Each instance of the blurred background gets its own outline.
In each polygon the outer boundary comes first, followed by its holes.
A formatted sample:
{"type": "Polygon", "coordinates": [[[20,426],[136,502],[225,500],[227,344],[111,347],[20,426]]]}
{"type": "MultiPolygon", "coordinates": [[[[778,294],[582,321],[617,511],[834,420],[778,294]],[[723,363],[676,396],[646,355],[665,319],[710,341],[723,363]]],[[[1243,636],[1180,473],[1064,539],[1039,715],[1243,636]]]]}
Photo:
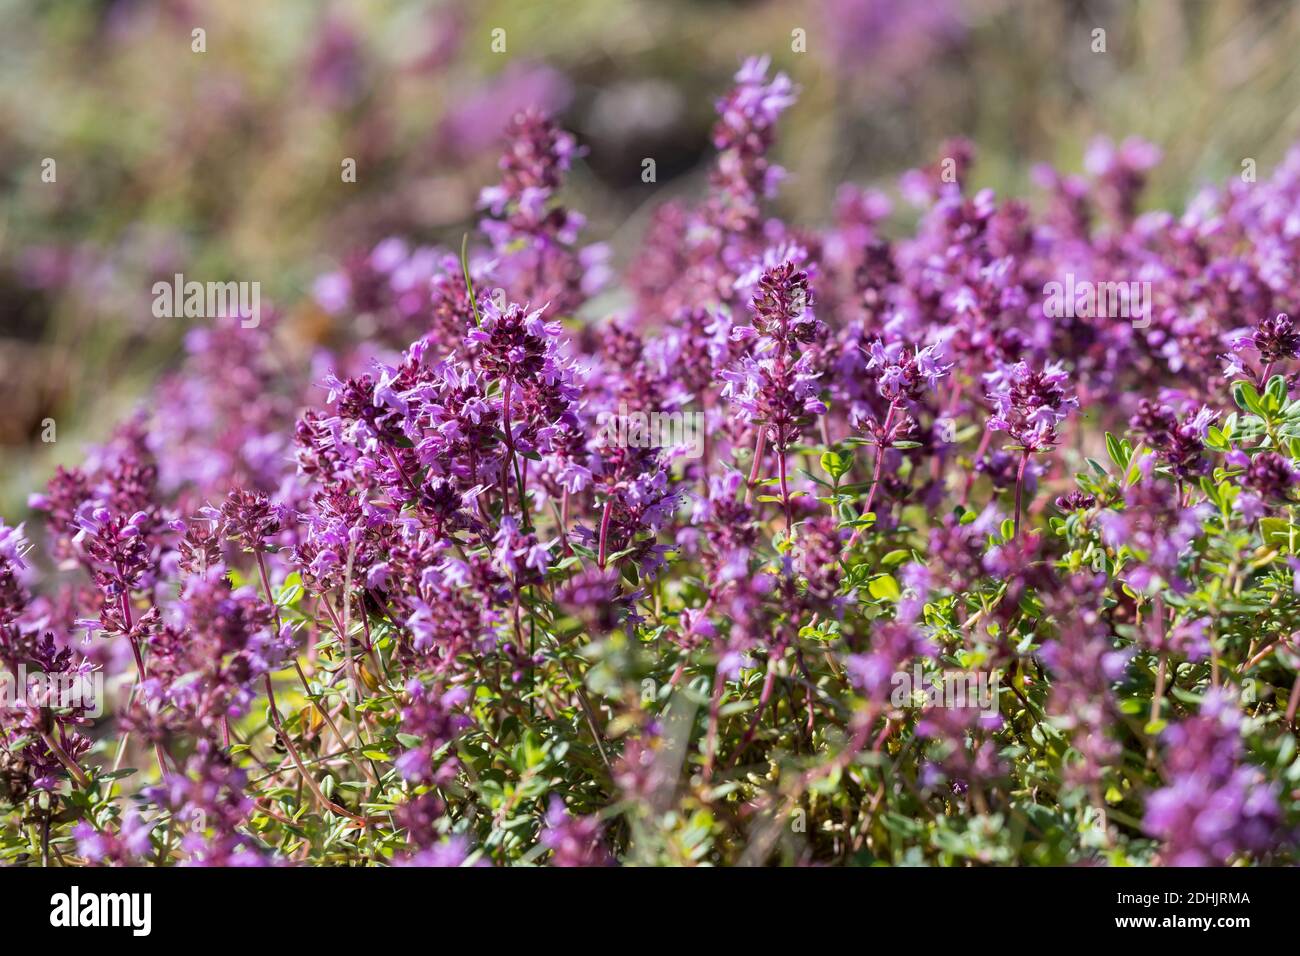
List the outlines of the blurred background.
{"type": "MultiPolygon", "coordinates": [[[[974,184],[1035,198],[1029,171],[1040,162],[1077,172],[1093,136],[1143,136],[1165,151],[1145,200],[1148,207],[1180,208],[1198,185],[1239,174],[1248,157],[1263,178],[1300,131],[1300,5],[1289,0],[819,0],[479,0],[472,2],[373,0],[0,0],[0,514],[21,521],[26,493],[43,484],[56,463],[75,463],[179,359],[186,320],[154,318],[151,285],[178,272],[203,280],[258,281],[306,344],[329,323],[309,297],[313,280],[348,254],[393,233],[457,248],[474,221],[478,189],[494,181],[502,130],[511,113],[528,104],[549,108],[590,148],[567,189],[566,203],[591,217],[585,238],[609,240],[616,265],[627,261],[658,202],[704,191],[714,107],[744,55],[766,53],[801,86],[800,102],[784,119],[775,158],[791,173],[774,211],[800,224],[827,220],[839,182],[871,183],[895,195],[900,172],[932,162],[943,139],[966,135],[977,147],[974,184]],[[657,182],[642,183],[642,159],[656,159],[657,182]],[[343,160],[356,160],[356,183],[342,182],[343,160]],[[205,52],[194,52],[194,29],[203,29],[205,52]]],[[[895,230],[910,226],[903,206],[895,230]]]]}

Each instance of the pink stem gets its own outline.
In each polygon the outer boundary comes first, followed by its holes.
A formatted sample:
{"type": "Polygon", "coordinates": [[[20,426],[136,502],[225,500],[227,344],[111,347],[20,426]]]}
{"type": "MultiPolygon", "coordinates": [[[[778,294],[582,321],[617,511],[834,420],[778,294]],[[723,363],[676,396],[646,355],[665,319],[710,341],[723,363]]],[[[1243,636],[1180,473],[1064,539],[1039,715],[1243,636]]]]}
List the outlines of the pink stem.
{"type": "Polygon", "coordinates": [[[606,567],[607,550],[609,526],[612,513],[613,498],[612,493],[606,500],[601,523],[599,539],[598,566],[602,570],[606,567]]]}
{"type": "Polygon", "coordinates": [[[1022,459],[1018,468],[1015,499],[1015,511],[1013,535],[1013,539],[1018,537],[1022,510],[1023,479],[1030,453],[1026,448],[1022,453],[1022,459]]]}
{"type": "Polygon", "coordinates": [[[757,484],[759,471],[765,451],[767,435],[765,426],[760,426],[759,435],[755,445],[754,458],[746,488],[744,502],[747,506],[751,501],[754,488],[757,484]]]}
{"type": "MultiPolygon", "coordinates": [[[[871,485],[863,511],[863,516],[870,513],[876,492],[879,485],[884,452],[887,448],[888,432],[897,406],[892,402],[889,407],[885,421],[881,431],[871,485]]],[[[853,547],[866,526],[862,525],[855,530],[849,541],[849,548],[853,547]]]]}

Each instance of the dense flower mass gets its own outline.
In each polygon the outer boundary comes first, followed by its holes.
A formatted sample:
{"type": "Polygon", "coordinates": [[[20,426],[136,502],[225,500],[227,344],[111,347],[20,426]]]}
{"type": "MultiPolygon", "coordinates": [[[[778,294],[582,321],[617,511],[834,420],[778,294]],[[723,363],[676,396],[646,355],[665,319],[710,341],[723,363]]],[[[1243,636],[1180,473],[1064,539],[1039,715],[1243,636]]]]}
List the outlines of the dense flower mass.
{"type": "Polygon", "coordinates": [[[308,364],[278,361],[279,319],[199,329],[148,407],[31,499],[32,520],[0,527],[0,754],[0,862],[245,865],[971,864],[1281,864],[1297,862],[1300,400],[1292,399],[1300,337],[1289,315],[1300,299],[1300,148],[1266,181],[1203,191],[1184,212],[1142,211],[1141,192],[1160,151],[1139,140],[1092,145],[1083,177],[1039,170],[1047,201],[1039,207],[970,188],[974,145],[946,143],[943,160],[903,177],[902,197],[920,208],[915,233],[892,238],[885,194],[844,186],[829,227],[796,229],[768,213],[783,176],[770,154],[796,87],[756,57],[719,102],[708,195],[660,207],[614,298],[593,298],[613,279],[603,247],[579,243],[585,220],[560,200],[580,144],[551,117],[526,110],[509,122],[499,181],[482,189],[480,227],[462,252],[390,240],[349,252],[312,287],[317,305],[340,319],[338,336],[308,364]],[[1047,307],[1047,288],[1068,274],[1151,285],[1142,314],[1047,307]]]}

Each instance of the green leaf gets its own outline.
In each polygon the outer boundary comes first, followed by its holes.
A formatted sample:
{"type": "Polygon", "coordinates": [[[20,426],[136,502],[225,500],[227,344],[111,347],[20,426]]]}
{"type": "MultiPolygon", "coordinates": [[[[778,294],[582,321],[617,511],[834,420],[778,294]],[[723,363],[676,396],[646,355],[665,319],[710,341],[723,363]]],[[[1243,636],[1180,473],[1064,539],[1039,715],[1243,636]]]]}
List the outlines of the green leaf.
{"type": "Polygon", "coordinates": [[[1254,385],[1248,381],[1242,380],[1233,384],[1232,393],[1234,401],[1242,410],[1251,412],[1265,418],[1265,411],[1260,402],[1260,397],[1254,385]]]}
{"type": "Polygon", "coordinates": [[[1270,517],[1260,518],[1261,536],[1266,546],[1271,546],[1283,551],[1290,551],[1292,540],[1291,523],[1286,519],[1270,517]]]}
{"type": "Polygon", "coordinates": [[[477,327],[481,328],[481,320],[469,270],[467,245],[468,241],[468,233],[463,234],[460,260],[467,292],[477,327]]]}
{"type": "MultiPolygon", "coordinates": [[[[798,472],[819,486],[826,489],[832,489],[832,485],[823,479],[812,474],[804,469],[800,468],[798,472]]],[[[829,500],[822,497],[820,500],[829,500]]]]}
{"type": "Polygon", "coordinates": [[[1285,378],[1281,375],[1274,375],[1268,381],[1265,389],[1267,396],[1271,399],[1274,406],[1272,411],[1279,411],[1287,400],[1287,388],[1285,378]]]}
{"type": "Polygon", "coordinates": [[[821,467],[836,481],[851,470],[853,463],[853,456],[851,452],[840,453],[833,451],[827,451],[820,456],[821,467]]]}
{"type": "Polygon", "coordinates": [[[874,512],[869,512],[859,517],[848,523],[849,526],[854,527],[867,528],[873,526],[876,522],[876,516],[874,512]]]}
{"type": "Polygon", "coordinates": [[[295,583],[291,585],[287,583],[276,596],[276,604],[281,607],[290,607],[296,603],[303,591],[303,586],[299,583],[295,583]]]}
{"type": "Polygon", "coordinates": [[[1131,464],[1128,470],[1125,480],[1127,486],[1135,485],[1140,479],[1142,475],[1141,466],[1144,456],[1139,453],[1134,453],[1131,458],[1131,464]]]}
{"type": "Polygon", "coordinates": [[[878,599],[898,600],[901,596],[901,590],[895,578],[889,574],[883,574],[873,577],[868,584],[868,590],[872,597],[878,599]]]}
{"type": "Polygon", "coordinates": [[[1128,462],[1128,457],[1125,453],[1120,441],[1110,432],[1106,432],[1105,439],[1108,454],[1112,461],[1122,473],[1127,468],[1128,462]]]}

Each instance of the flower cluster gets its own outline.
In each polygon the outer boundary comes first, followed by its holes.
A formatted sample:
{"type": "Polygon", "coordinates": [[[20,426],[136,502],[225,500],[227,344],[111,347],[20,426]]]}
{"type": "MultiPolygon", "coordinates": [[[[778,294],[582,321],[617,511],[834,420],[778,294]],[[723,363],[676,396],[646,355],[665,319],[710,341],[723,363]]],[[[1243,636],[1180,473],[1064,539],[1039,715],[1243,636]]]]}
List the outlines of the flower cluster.
{"type": "Polygon", "coordinates": [[[1262,854],[1273,852],[1282,829],[1277,786],[1268,784],[1261,771],[1241,763],[1241,715],[1235,702],[1226,693],[1214,692],[1203,702],[1200,715],[1168,729],[1165,736],[1168,749],[1168,785],[1150,796],[1144,825],[1164,842],[1165,861],[1175,865],[1210,866],[1244,852],[1262,854]]]}
{"type": "Polygon", "coordinates": [[[1059,428],[1070,410],[1078,406],[1077,398],[1068,394],[1070,379],[1064,368],[1058,363],[1050,364],[1041,370],[1030,369],[1023,361],[1014,365],[999,367],[985,376],[989,390],[988,398],[995,412],[986,425],[989,429],[1006,432],[1021,449],[1031,452],[1048,450],[1059,442],[1059,428]]]}
{"type": "MultiPolygon", "coordinates": [[[[782,172],[769,158],[794,85],[753,58],[719,102],[709,194],[658,209],[607,316],[591,296],[610,278],[601,248],[578,245],[584,219],[564,204],[565,177],[583,147],[550,116],[526,110],[510,121],[499,182],[481,193],[482,220],[463,253],[390,238],[349,254],[312,288],[317,304],[342,321],[308,362],[281,361],[286,326],[196,331],[149,413],[131,418],[79,466],[56,471],[23,526],[0,525],[0,680],[40,672],[43,691],[0,704],[0,862],[31,858],[33,822],[65,865],[678,865],[759,863],[1292,864],[1300,860],[1295,799],[1300,613],[1300,403],[1293,394],[1300,337],[1284,310],[1298,302],[1300,148],[1265,183],[1202,192],[1184,212],[1140,212],[1140,193],[1159,151],[1142,141],[1093,144],[1083,177],[1040,170],[1045,207],[967,189],[976,150],[961,140],[899,185],[920,216],[914,232],[891,239],[884,193],[846,185],[829,226],[794,228],[769,212],[782,172]],[[1066,272],[1150,281],[1148,326],[1084,310],[1051,319],[1042,289],[1066,272]],[[50,690],[104,678],[114,690],[100,713],[50,690]],[[650,424],[615,434],[605,423],[633,414],[650,424]],[[783,820],[793,807],[811,819],[792,832],[783,820]]],[[[321,96],[348,96],[351,53],[329,39],[314,74],[321,96]]]]}

